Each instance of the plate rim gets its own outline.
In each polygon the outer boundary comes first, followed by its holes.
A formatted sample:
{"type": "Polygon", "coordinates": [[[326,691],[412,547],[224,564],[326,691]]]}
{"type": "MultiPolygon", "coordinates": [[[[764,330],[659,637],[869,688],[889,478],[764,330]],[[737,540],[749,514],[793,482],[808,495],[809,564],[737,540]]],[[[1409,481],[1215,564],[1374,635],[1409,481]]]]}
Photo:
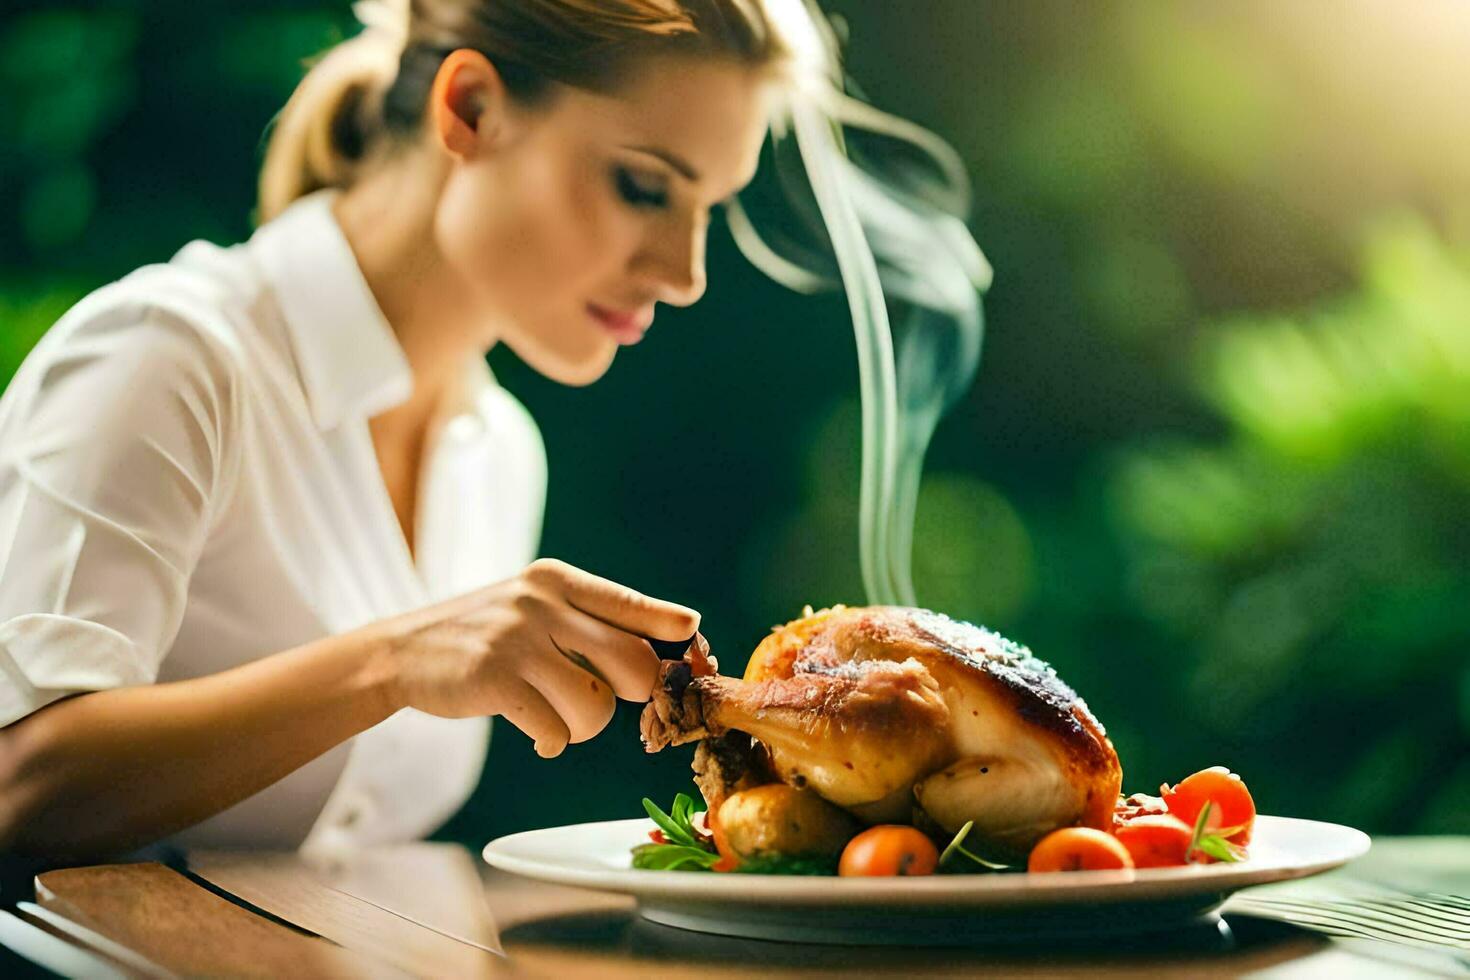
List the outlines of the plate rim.
{"type": "Polygon", "coordinates": [[[548,833],[625,826],[631,831],[653,826],[647,818],[595,821],[518,832],[493,839],[480,851],[483,861],[499,870],[536,880],[622,894],[715,903],[845,904],[901,901],[924,904],[1043,904],[1053,902],[1137,901],[1213,892],[1228,893],[1247,887],[1311,876],[1346,864],[1363,856],[1371,847],[1371,836],[1347,825],[1301,818],[1260,815],[1258,819],[1306,829],[1317,825],[1345,838],[1340,856],[1298,864],[1260,866],[1221,864],[1111,871],[1085,871],[1039,875],[942,875],[907,878],[838,878],[834,876],[711,876],[672,871],[552,866],[507,852],[517,841],[548,833]],[[843,881],[835,892],[831,882],[843,881]]]}

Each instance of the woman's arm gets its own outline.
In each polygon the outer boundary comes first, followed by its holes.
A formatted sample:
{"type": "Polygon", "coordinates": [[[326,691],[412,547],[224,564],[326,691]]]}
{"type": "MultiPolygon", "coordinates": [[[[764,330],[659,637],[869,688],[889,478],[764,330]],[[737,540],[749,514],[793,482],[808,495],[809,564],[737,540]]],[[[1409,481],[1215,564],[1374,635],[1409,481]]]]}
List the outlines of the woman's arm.
{"type": "Polygon", "coordinates": [[[652,690],[658,660],[645,638],[685,640],[699,627],[699,615],[688,608],[651,598],[558,561],[542,559],[511,579],[440,605],[274,655],[216,675],[180,682],[105,690],[58,701],[0,730],[0,850],[70,859],[105,857],[172,834],[244,799],[405,706],[448,717],[501,714],[532,737],[544,757],[600,732],[612,715],[615,696],[643,702],[652,690]]]}
{"type": "Polygon", "coordinates": [[[180,682],[105,690],[58,701],[0,731],[0,849],[74,860],[119,853],[183,829],[254,794],[329,749],[389,716],[395,709],[390,671],[380,655],[382,640],[369,634],[352,633],[319,641],[215,675],[180,682]]]}

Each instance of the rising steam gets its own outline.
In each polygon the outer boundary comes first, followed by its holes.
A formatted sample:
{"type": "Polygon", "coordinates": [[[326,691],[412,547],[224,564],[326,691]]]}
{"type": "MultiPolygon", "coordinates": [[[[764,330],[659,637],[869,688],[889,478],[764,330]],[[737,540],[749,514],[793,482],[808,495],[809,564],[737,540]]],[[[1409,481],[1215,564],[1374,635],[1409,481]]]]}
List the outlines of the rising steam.
{"type": "Polygon", "coordinates": [[[990,285],[991,268],[963,222],[970,206],[967,177],[957,154],[936,135],[843,94],[835,85],[797,94],[773,133],[762,170],[774,174],[775,188],[767,181],[728,206],[729,224],[742,253],[767,274],[795,291],[846,290],[857,345],[862,411],[862,449],[859,540],[862,577],[870,603],[916,605],[911,569],[913,528],[924,456],[940,419],[968,389],[978,368],[983,330],[980,293],[990,285]],[[896,342],[890,323],[890,302],[905,312],[896,342]]]}

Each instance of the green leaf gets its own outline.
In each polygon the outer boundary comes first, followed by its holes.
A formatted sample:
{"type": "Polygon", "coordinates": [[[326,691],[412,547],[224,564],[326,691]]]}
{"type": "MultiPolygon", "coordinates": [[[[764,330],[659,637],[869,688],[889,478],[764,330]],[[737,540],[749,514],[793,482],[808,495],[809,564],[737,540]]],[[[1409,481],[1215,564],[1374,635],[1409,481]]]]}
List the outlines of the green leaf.
{"type": "Polygon", "coordinates": [[[952,840],[942,852],[939,859],[939,865],[943,866],[960,850],[963,841],[973,827],[974,820],[966,822],[960,829],[952,840]]]}
{"type": "Polygon", "coordinates": [[[1205,829],[1208,818],[1213,808],[1213,800],[1205,802],[1196,820],[1190,841],[1186,851],[1186,863],[1194,863],[1194,855],[1205,835],[1205,829]]]}
{"type": "Polygon", "coordinates": [[[1242,849],[1218,835],[1209,834],[1202,837],[1197,844],[1198,850],[1222,862],[1233,863],[1244,860],[1245,855],[1242,849]]]}
{"type": "Polygon", "coordinates": [[[707,870],[720,859],[719,855],[698,847],[679,844],[663,844],[650,843],[633,847],[632,852],[632,867],[645,870],[707,870]]]}
{"type": "Polygon", "coordinates": [[[675,820],[665,813],[649,798],[643,798],[642,803],[648,815],[664,833],[671,843],[693,847],[698,845],[694,835],[679,825],[675,820]]]}
{"type": "Polygon", "coordinates": [[[692,820],[695,813],[700,811],[696,810],[696,803],[687,793],[677,793],[671,811],[671,818],[694,839],[701,838],[701,834],[694,826],[692,820]]]}
{"type": "MultiPolygon", "coordinates": [[[[1243,849],[1231,843],[1219,833],[1206,833],[1205,828],[1213,806],[1213,801],[1206,801],[1195,823],[1186,858],[1188,863],[1195,863],[1195,853],[1199,852],[1223,862],[1232,863],[1244,860],[1246,855],[1243,849]]],[[[1229,828],[1230,832],[1240,828],[1229,828]]]]}
{"type": "Polygon", "coordinates": [[[970,870],[955,856],[966,858],[975,864],[992,871],[1003,871],[1012,869],[1011,865],[990,861],[975,854],[963,847],[963,842],[973,827],[974,820],[966,822],[942,852],[939,861],[939,867],[943,872],[956,873],[970,870]]]}

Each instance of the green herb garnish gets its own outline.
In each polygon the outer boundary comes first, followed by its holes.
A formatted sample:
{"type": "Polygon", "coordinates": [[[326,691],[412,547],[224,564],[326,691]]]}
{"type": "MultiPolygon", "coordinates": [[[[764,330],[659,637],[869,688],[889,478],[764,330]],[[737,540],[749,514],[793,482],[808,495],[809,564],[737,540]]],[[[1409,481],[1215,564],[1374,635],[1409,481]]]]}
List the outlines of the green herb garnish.
{"type": "Polygon", "coordinates": [[[973,827],[974,820],[965,823],[942,852],[939,859],[939,868],[942,873],[962,873],[970,870],[959,859],[964,858],[990,871],[1004,871],[1012,869],[1011,865],[991,861],[974,854],[963,846],[964,841],[973,827]]]}
{"type": "Polygon", "coordinates": [[[699,847],[676,844],[659,844],[651,842],[633,847],[632,867],[646,870],[706,870],[721,859],[718,854],[699,847]]]}
{"type": "Polygon", "coordinates": [[[1206,833],[1205,828],[1214,804],[1210,799],[1202,808],[1195,824],[1185,860],[1189,863],[1195,863],[1194,855],[1197,851],[1222,862],[1231,863],[1242,861],[1246,856],[1244,850],[1218,833],[1206,833]]]}
{"type": "Polygon", "coordinates": [[[837,859],[810,855],[800,856],[769,854],[743,859],[734,872],[748,874],[824,876],[836,875],[837,871],[837,859]]]}
{"type": "Polygon", "coordinates": [[[707,870],[720,860],[710,837],[695,826],[692,819],[697,811],[694,800],[687,794],[678,793],[670,810],[667,814],[649,798],[641,800],[647,813],[666,838],[667,843],[652,842],[635,846],[632,850],[632,867],[646,870],[707,870]]]}
{"type": "Polygon", "coordinates": [[[667,814],[662,810],[649,798],[643,798],[642,803],[649,816],[658,826],[671,843],[689,846],[700,846],[706,836],[693,826],[692,817],[695,812],[693,799],[686,794],[680,792],[675,798],[671,813],[667,814]]]}

